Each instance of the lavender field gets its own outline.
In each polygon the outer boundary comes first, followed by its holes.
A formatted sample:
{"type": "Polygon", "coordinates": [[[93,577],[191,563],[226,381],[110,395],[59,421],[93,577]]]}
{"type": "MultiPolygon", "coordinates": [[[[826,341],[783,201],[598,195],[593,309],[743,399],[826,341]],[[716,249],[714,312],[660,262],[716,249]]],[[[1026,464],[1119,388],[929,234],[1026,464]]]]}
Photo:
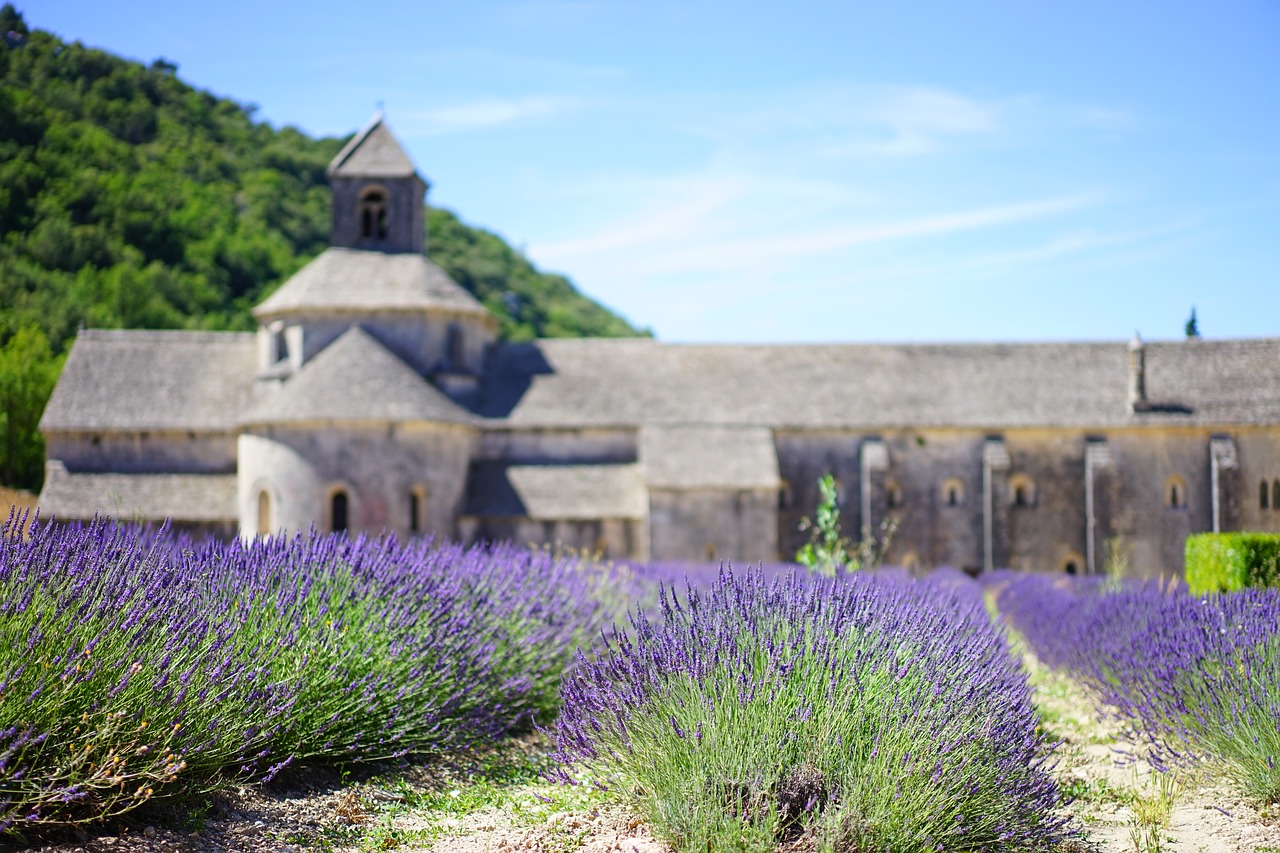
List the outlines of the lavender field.
{"type": "MultiPolygon", "coordinates": [[[[468,807],[548,822],[536,850],[578,816],[623,807],[661,850],[1079,850],[1094,830],[1071,803],[1099,793],[1064,771],[1064,724],[1045,701],[1059,682],[1079,688],[1080,716],[1117,722],[1151,778],[1206,771],[1227,774],[1241,797],[1267,813],[1280,794],[1280,592],[1258,590],[1203,598],[1158,585],[998,573],[980,583],[948,570],[917,579],[893,569],[818,579],[789,567],[614,566],[508,546],[480,547],[315,535],[244,543],[193,543],[160,531],[102,523],[68,527],[36,523],[25,538],[12,520],[0,538],[0,830],[7,842],[42,842],[75,825],[104,832],[160,801],[189,802],[212,792],[268,783],[283,770],[407,762],[429,769],[416,794],[393,797],[404,819],[408,802],[426,810],[404,834],[339,835],[350,846],[454,850],[440,838],[468,807]],[[458,781],[433,761],[544,742],[513,776],[536,799],[501,792],[487,770],[458,781]]],[[[592,843],[589,828],[555,836],[569,850],[592,843]]],[[[371,786],[362,813],[372,813],[389,801],[384,790],[371,786]]],[[[1157,828],[1128,849],[1162,850],[1157,828]]]]}

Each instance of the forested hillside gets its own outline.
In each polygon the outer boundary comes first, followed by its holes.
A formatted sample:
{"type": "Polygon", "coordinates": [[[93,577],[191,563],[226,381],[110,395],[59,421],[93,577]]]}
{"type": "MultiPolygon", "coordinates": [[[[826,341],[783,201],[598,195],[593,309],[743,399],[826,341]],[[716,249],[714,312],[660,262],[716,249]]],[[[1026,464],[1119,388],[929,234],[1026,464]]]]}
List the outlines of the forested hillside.
{"type": "MultiPolygon", "coordinates": [[[[254,109],[185,84],[168,61],[137,64],[30,27],[7,3],[0,11],[0,333],[0,484],[39,487],[44,452],[35,428],[67,348],[80,325],[99,328],[251,329],[250,308],[327,244],[330,196],[324,170],[344,139],[314,139],[291,127],[277,129],[254,119],[254,109]]],[[[625,320],[577,292],[563,276],[543,274],[495,235],[466,225],[447,210],[432,210],[428,219],[429,255],[498,316],[503,338],[637,335],[625,320]]]]}

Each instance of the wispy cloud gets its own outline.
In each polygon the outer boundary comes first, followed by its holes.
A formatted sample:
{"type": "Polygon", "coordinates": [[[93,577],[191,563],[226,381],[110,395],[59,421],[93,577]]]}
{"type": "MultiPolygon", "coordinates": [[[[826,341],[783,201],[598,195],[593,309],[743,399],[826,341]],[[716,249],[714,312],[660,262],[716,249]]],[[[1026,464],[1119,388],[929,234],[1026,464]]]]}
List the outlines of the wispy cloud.
{"type": "Polygon", "coordinates": [[[869,151],[890,155],[915,155],[936,151],[947,140],[958,137],[992,133],[1000,129],[1000,119],[1006,105],[992,101],[983,101],[954,92],[935,88],[899,88],[888,90],[869,104],[862,117],[873,133],[878,130],[886,135],[883,139],[866,143],[862,146],[869,151]]]}
{"type": "Polygon", "coordinates": [[[625,265],[629,275],[705,271],[728,271],[739,268],[780,267],[802,258],[859,246],[993,228],[1061,214],[1098,203],[1102,196],[1089,192],[918,217],[884,225],[868,226],[862,223],[816,230],[800,229],[778,235],[735,233],[707,240],[707,232],[733,226],[720,215],[732,192],[705,193],[692,201],[657,211],[649,221],[631,221],[584,238],[535,247],[534,254],[545,263],[577,268],[603,254],[625,265]]]}
{"type": "Polygon", "coordinates": [[[433,109],[407,112],[397,119],[397,126],[407,136],[431,136],[493,128],[518,122],[545,118],[565,113],[577,108],[578,103],[575,99],[555,96],[529,96],[509,99],[481,99],[433,109]]]}
{"type": "Polygon", "coordinates": [[[740,150],[744,145],[798,141],[825,157],[874,155],[898,157],[939,152],[966,139],[981,139],[1009,132],[1030,99],[983,99],[941,87],[835,84],[822,84],[775,92],[767,97],[736,98],[732,96],[670,98],[652,107],[653,112],[680,110],[685,114],[678,121],[695,135],[712,140],[732,150],[740,150]]]}

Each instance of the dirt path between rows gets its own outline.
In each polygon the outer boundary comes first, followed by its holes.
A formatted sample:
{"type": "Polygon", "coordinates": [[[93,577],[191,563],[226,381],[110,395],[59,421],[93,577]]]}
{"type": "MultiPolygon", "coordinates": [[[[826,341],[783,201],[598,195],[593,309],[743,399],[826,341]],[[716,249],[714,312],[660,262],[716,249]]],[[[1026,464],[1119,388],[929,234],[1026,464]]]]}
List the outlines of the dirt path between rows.
{"type": "Polygon", "coordinates": [[[1071,679],[1043,668],[1032,654],[1023,651],[1023,660],[1036,693],[1034,698],[1050,738],[1060,741],[1056,772],[1063,790],[1076,798],[1065,809],[1080,821],[1087,850],[1111,853],[1280,853],[1280,809],[1260,809],[1239,797],[1226,782],[1204,772],[1180,771],[1162,780],[1140,756],[1141,751],[1135,742],[1126,738],[1119,723],[1099,719],[1086,692],[1071,679]]]}

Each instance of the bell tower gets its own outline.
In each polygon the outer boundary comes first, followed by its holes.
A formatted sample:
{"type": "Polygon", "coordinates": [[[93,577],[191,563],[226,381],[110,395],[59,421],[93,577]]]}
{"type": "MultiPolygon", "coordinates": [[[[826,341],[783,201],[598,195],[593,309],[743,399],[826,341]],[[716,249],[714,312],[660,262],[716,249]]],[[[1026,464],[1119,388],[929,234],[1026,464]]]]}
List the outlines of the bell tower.
{"type": "Polygon", "coordinates": [[[393,253],[423,253],[425,249],[424,206],[428,184],[416,171],[412,162],[388,128],[380,111],[365,128],[348,142],[329,165],[327,172],[332,190],[332,220],[330,241],[332,246],[393,253]]]}

